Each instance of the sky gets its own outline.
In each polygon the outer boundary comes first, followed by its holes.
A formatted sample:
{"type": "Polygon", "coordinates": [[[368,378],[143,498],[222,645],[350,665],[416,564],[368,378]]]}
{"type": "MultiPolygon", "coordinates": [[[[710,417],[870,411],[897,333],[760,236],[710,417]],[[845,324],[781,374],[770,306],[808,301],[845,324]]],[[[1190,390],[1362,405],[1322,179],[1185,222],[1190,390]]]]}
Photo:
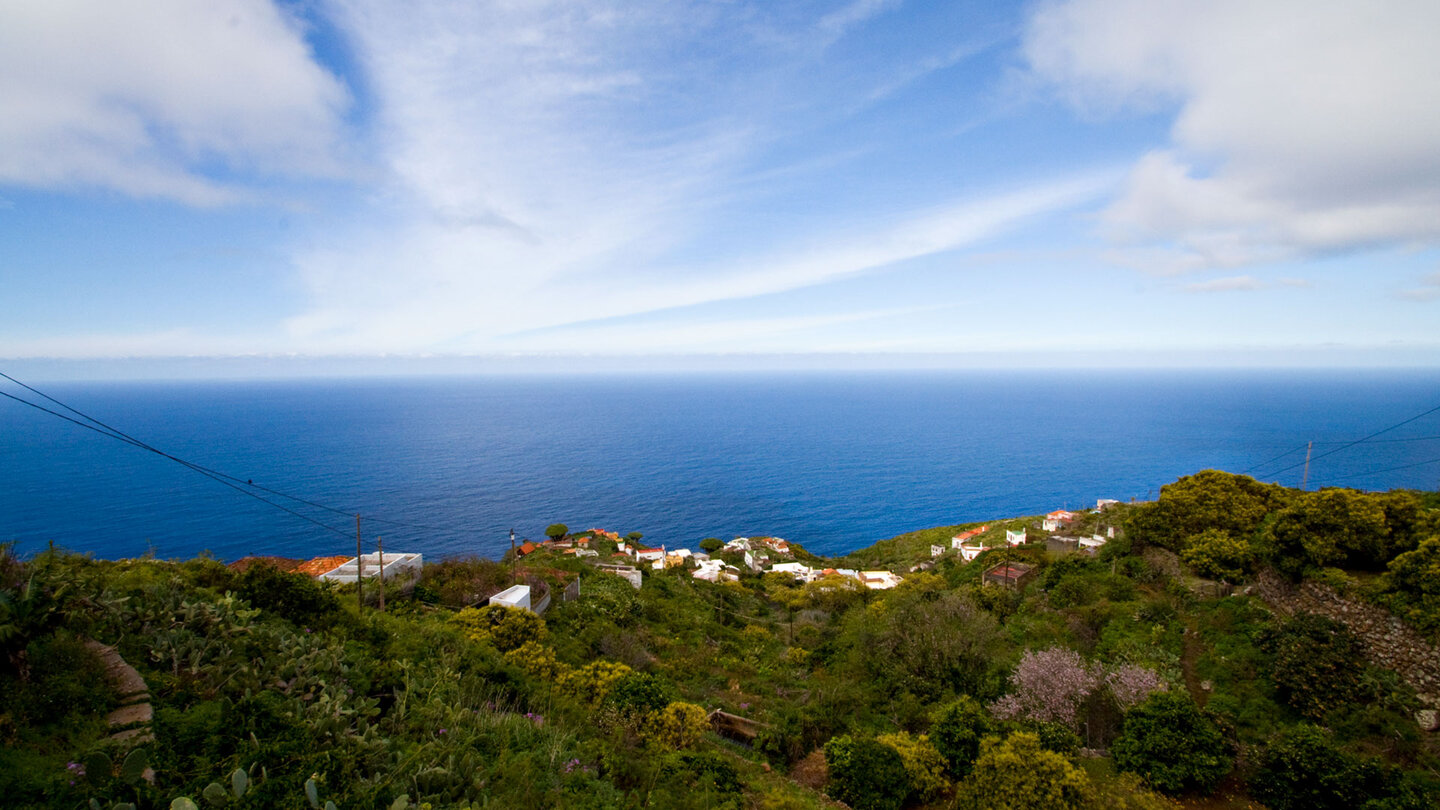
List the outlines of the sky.
{"type": "Polygon", "coordinates": [[[716,357],[947,358],[982,364],[1440,365],[1440,6],[1433,2],[1070,0],[1040,3],[762,0],[548,0],[393,2],[386,0],[0,0],[0,358],[38,362],[231,358],[368,359],[502,358],[509,365],[573,358],[667,357],[680,365],[716,357]]]}

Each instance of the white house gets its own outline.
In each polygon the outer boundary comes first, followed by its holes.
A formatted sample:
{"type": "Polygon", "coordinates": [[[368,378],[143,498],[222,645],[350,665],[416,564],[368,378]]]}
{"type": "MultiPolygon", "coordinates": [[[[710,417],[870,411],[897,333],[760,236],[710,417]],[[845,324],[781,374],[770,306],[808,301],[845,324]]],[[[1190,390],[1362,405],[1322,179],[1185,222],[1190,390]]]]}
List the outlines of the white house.
{"type": "Polygon", "coordinates": [[[1021,545],[1027,542],[1027,532],[1023,527],[1019,532],[1006,530],[1006,540],[1008,545],[1012,547],[1021,545]]]}
{"type": "Polygon", "coordinates": [[[1095,534],[1088,538],[1079,538],[1078,543],[1080,548],[1092,552],[1106,544],[1107,540],[1103,535],[1095,534]]]}
{"type": "Polygon", "coordinates": [[[664,559],[665,553],[664,548],[652,549],[640,549],[636,548],[634,555],[635,559],[640,562],[652,562],[664,559]]]}
{"type": "Polygon", "coordinates": [[[1056,510],[1046,515],[1041,526],[1045,532],[1053,532],[1059,530],[1062,526],[1070,522],[1075,518],[1074,513],[1066,510],[1056,510]]]}
{"type": "Polygon", "coordinates": [[[964,561],[968,562],[972,561],[985,551],[985,546],[976,544],[978,545],[961,545],[959,548],[960,555],[964,561]]]}
{"type": "Polygon", "coordinates": [[[738,537],[728,542],[724,546],[725,550],[736,551],[747,551],[751,550],[751,546],[749,538],[743,537],[738,537]]]}
{"type": "Polygon", "coordinates": [[[896,587],[902,581],[901,577],[889,571],[865,571],[860,573],[859,579],[863,585],[870,589],[888,589],[896,587]]]}
{"type": "Polygon", "coordinates": [[[942,555],[945,551],[945,547],[938,545],[931,545],[930,550],[932,557],[937,557],[942,555]]]}
{"type": "Polygon", "coordinates": [[[769,570],[773,572],[793,574],[797,579],[807,582],[811,581],[815,578],[816,572],[808,566],[799,562],[782,562],[772,566],[769,570]]]}
{"type": "Polygon", "coordinates": [[[488,604],[531,610],[531,590],[529,585],[515,585],[490,597],[488,604]]]}
{"type": "Polygon", "coordinates": [[[704,560],[692,574],[693,578],[714,582],[733,581],[738,580],[738,570],[720,560],[704,560]]]}

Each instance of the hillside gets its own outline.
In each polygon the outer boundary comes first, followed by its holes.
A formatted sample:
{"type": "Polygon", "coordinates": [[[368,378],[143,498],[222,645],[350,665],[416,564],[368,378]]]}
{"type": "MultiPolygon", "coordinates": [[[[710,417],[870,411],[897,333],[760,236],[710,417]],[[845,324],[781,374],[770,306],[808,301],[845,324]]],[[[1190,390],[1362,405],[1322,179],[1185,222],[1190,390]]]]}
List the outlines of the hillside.
{"type": "Polygon", "coordinates": [[[0,801],[6,807],[172,806],[261,807],[633,807],[684,808],[1117,807],[1424,808],[1440,803],[1440,749],[1434,729],[1440,666],[1429,667],[1440,631],[1440,504],[1433,493],[1300,492],[1208,470],[1165,486],[1158,501],[1077,512],[1049,533],[1038,515],[920,531],[830,560],[770,537],[711,544],[712,563],[678,560],[657,570],[634,559],[639,540],[592,530],[538,546],[516,561],[454,560],[428,564],[415,586],[364,595],[270,565],[227,566],[212,559],[103,561],[52,551],[24,561],[0,552],[0,801]],[[472,607],[517,580],[552,598],[542,618],[522,609],[472,607]],[[594,565],[622,563],[622,543],[642,587],[594,565]],[[964,542],[986,548],[966,563],[950,538],[984,527],[964,542]],[[983,576],[1002,562],[1019,577],[1007,587],[983,576]],[[899,585],[863,579],[867,570],[894,572],[899,585]],[[1090,553],[1056,537],[1097,538],[1090,553]],[[116,657],[145,683],[126,687],[116,657]],[[1026,543],[1011,547],[1006,533],[1024,530],[1026,543]],[[578,600],[562,596],[578,576],[578,600]],[[694,576],[708,564],[717,582],[694,576]]]}

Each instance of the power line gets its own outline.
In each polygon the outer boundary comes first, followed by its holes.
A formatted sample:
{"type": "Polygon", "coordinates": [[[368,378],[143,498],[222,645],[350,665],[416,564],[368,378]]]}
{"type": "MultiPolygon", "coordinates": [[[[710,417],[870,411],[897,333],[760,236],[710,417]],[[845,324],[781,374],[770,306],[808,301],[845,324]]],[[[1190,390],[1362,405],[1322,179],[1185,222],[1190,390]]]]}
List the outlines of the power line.
{"type": "MultiPolygon", "coordinates": [[[[1312,457],[1308,460],[1312,462],[1355,446],[1365,443],[1378,436],[1432,414],[1440,410],[1440,405],[1425,412],[1371,434],[1361,439],[1346,443],[1336,448],[1312,457]]],[[[1302,466],[1305,462],[1300,462],[1268,474],[1275,476],[1302,466]]]]}
{"type": "MultiPolygon", "coordinates": [[[[105,436],[155,454],[181,465],[248,496],[347,538],[350,534],[259,495],[247,488],[257,489],[272,495],[336,514],[349,517],[357,513],[353,510],[344,510],[257,484],[251,479],[242,479],[181,458],[161,450],[4,373],[0,372],[1,377],[88,421],[81,421],[38,404],[2,391],[0,395],[105,436]]],[[[367,520],[401,528],[410,528],[428,531],[455,532],[459,530],[367,516],[363,516],[367,520]]]]}
{"type": "Polygon", "coordinates": [[[0,390],[0,395],[113,439],[153,452],[214,480],[239,492],[304,520],[346,538],[350,537],[349,533],[342,531],[294,510],[249,491],[219,475],[214,474],[203,468],[130,439],[121,434],[111,433],[0,390]]]}
{"type": "Polygon", "coordinates": [[[1243,471],[1239,474],[1244,475],[1250,472],[1286,457],[1306,448],[1305,444],[1298,447],[1287,451],[1266,461],[1259,463],[1243,471]]]}
{"type": "Polygon", "coordinates": [[[1437,458],[1428,460],[1402,465],[1350,475],[1323,479],[1321,480],[1325,483],[1354,479],[1382,473],[1412,468],[1436,463],[1440,463],[1440,458],[1437,458]]]}

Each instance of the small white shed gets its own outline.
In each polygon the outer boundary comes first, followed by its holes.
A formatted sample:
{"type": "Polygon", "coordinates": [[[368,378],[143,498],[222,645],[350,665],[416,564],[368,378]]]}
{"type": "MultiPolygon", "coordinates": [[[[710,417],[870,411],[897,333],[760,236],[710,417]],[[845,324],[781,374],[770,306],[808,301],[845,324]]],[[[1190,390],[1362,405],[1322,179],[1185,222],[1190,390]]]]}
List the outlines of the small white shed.
{"type": "Polygon", "coordinates": [[[531,590],[529,585],[515,585],[490,597],[487,604],[531,610],[531,590]]]}

